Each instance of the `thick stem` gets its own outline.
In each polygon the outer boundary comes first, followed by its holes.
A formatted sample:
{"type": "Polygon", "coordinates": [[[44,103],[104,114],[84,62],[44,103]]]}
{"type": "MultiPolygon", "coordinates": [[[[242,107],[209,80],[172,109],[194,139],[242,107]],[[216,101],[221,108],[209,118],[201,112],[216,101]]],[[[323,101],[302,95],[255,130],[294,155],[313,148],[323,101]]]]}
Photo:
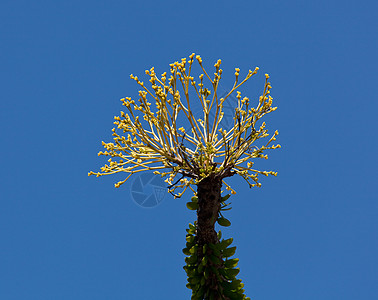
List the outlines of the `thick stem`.
{"type": "MultiPolygon", "coordinates": [[[[197,242],[199,247],[198,258],[198,262],[202,261],[203,254],[202,250],[204,245],[215,244],[220,243],[215,229],[215,223],[218,217],[221,205],[221,192],[222,180],[218,177],[209,176],[209,177],[203,179],[197,186],[198,207],[197,212],[197,242]]],[[[222,291],[220,286],[221,282],[219,281],[220,276],[213,272],[207,277],[205,285],[207,290],[211,290],[215,300],[226,299],[222,295],[222,291]]],[[[222,261],[218,264],[213,264],[210,262],[212,264],[213,270],[222,268],[222,261]]]]}
{"type": "Polygon", "coordinates": [[[219,242],[217,236],[217,234],[214,227],[220,210],[221,192],[222,180],[216,177],[209,176],[209,177],[203,179],[197,186],[198,207],[197,212],[197,240],[199,247],[210,243],[215,244],[219,242]]]}

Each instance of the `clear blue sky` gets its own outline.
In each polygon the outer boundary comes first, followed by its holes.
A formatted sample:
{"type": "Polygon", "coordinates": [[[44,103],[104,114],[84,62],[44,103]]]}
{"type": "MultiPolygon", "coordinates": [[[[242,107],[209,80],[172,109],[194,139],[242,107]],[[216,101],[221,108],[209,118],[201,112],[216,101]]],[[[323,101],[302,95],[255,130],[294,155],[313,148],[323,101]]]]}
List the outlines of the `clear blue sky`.
{"type": "Polygon", "coordinates": [[[247,295],[256,300],[291,300],[378,299],[378,202],[377,173],[378,17],[378,4],[374,1],[163,1],[34,1],[2,0],[0,6],[0,74],[1,90],[0,113],[1,146],[0,215],[0,300],[91,299],[190,299],[184,266],[185,228],[196,216],[184,206],[189,196],[174,200],[169,194],[154,208],[142,208],[133,201],[130,192],[132,181],[117,190],[112,185],[124,177],[87,177],[88,170],[99,170],[106,158],[96,156],[102,140],[110,141],[113,118],[122,108],[120,98],[130,96],[136,98],[138,87],[129,77],[130,73],[142,76],[152,65],[160,72],[166,71],[169,63],[195,52],[201,55],[208,66],[212,66],[218,58],[222,58],[224,74],[233,74],[233,67],[240,67],[242,72],[259,65],[261,73],[246,86],[244,94],[257,95],[263,83],[263,73],[271,74],[272,95],[278,108],[267,120],[270,131],[279,130],[282,149],[271,152],[269,160],[258,163],[261,168],[278,170],[278,177],[263,178],[263,188],[250,190],[241,177],[230,180],[239,193],[232,198],[233,210],[227,213],[233,225],[224,231],[225,236],[234,237],[241,268],[240,277],[244,282],[247,295]]]}

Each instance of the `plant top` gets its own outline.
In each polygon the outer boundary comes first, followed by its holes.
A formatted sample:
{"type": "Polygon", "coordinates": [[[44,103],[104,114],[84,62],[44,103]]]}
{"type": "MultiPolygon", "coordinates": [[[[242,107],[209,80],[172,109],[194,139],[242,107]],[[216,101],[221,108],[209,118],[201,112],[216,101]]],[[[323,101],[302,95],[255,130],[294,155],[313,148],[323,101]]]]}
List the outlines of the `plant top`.
{"type": "Polygon", "coordinates": [[[219,178],[234,195],[235,191],[223,181],[224,178],[237,174],[243,177],[251,187],[261,185],[258,179],[259,174],[276,176],[277,172],[255,170],[253,166],[255,158],[268,158],[264,150],[280,148],[279,144],[271,145],[278,134],[276,130],[264,146],[257,147],[256,141],[269,136],[265,122],[257,124],[263,116],[277,109],[271,106],[273,99],[270,95],[271,85],[269,81],[269,75],[265,73],[265,82],[262,94],[258,99],[243,98],[237,89],[258,72],[258,67],[248,72],[244,79],[239,79],[240,69],[235,67],[235,81],[233,87],[225,96],[220,98],[218,94],[219,83],[222,77],[221,60],[216,61],[213,76],[205,71],[201,57],[193,53],[186,59],[170,64],[170,71],[163,73],[159,78],[153,68],[144,72],[148,75],[151,88],[147,88],[145,83],[136,76],[130,75],[142,88],[139,92],[139,98],[136,102],[129,97],[120,99],[126,108],[126,113],[121,111],[120,116],[116,116],[114,123],[125,135],[117,134],[116,127],[112,129],[114,142],[102,143],[106,151],[100,151],[98,155],[110,156],[107,164],[101,168],[101,172],[89,172],[89,175],[101,176],[122,172],[129,173],[125,179],[115,184],[116,188],[120,186],[133,174],[148,170],[165,177],[170,192],[176,197],[180,197],[189,188],[194,191],[192,185],[196,185],[204,178],[211,176],[219,178]],[[220,124],[224,115],[224,104],[232,93],[236,93],[237,103],[234,111],[233,126],[227,129],[221,128],[220,124]],[[204,114],[198,119],[192,111],[193,101],[200,101],[204,114]],[[195,77],[192,69],[196,59],[203,73],[195,77]],[[180,126],[183,119],[189,125],[185,127],[180,126]],[[176,188],[181,188],[181,193],[175,193],[176,188]],[[195,99],[190,99],[194,93],[195,99]]]}

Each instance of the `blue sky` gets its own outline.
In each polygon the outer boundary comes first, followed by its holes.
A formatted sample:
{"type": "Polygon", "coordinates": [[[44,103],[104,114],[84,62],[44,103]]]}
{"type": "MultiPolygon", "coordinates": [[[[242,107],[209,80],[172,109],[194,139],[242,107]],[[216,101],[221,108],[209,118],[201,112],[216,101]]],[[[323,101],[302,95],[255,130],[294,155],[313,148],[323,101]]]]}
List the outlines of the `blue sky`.
{"type": "Polygon", "coordinates": [[[239,276],[244,282],[247,295],[253,299],[321,300],[378,299],[378,242],[377,133],[377,52],[378,5],[373,1],[232,1],[161,1],[31,1],[3,0],[0,5],[0,72],[1,86],[0,119],[2,168],[0,184],[0,299],[9,300],[29,299],[190,299],[184,266],[185,228],[196,216],[184,206],[190,196],[175,200],[168,193],[154,208],[143,208],[134,201],[131,192],[133,179],[118,190],[112,185],[123,177],[87,177],[88,170],[99,170],[106,158],[96,156],[102,140],[110,141],[113,118],[122,108],[120,98],[127,96],[137,97],[138,86],[128,77],[132,73],[140,76],[153,65],[160,74],[168,69],[168,64],[194,52],[202,56],[206,65],[210,67],[221,57],[225,76],[224,87],[230,86],[234,67],[240,67],[242,73],[259,65],[261,73],[244,88],[245,95],[258,95],[266,73],[270,73],[274,100],[279,109],[266,119],[271,132],[278,128],[281,149],[271,152],[269,160],[258,162],[261,169],[278,170],[278,177],[263,178],[263,188],[250,189],[242,179],[234,177],[230,181],[239,193],[230,198],[234,209],[227,214],[233,225],[224,231],[224,236],[234,238],[241,269],[239,276]]]}

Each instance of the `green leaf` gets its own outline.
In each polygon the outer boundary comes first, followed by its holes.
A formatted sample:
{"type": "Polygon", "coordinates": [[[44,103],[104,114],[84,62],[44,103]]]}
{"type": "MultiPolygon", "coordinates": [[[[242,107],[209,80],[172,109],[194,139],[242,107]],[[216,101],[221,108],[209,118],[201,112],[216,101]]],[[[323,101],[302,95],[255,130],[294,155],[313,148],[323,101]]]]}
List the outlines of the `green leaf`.
{"type": "Polygon", "coordinates": [[[205,281],[206,281],[204,277],[202,276],[200,283],[201,286],[204,286],[205,285],[205,281]]]}
{"type": "Polygon", "coordinates": [[[187,272],[188,277],[193,277],[198,276],[198,274],[197,269],[189,269],[185,272],[187,272]]]}
{"type": "Polygon", "coordinates": [[[198,266],[197,270],[199,274],[200,272],[200,274],[203,273],[204,265],[203,266],[202,261],[198,266]]]}
{"type": "MultiPolygon", "coordinates": [[[[186,271],[187,274],[194,270],[196,270],[196,267],[191,265],[187,265],[182,268],[186,271]]],[[[185,262],[187,259],[188,258],[185,258],[185,262]]]]}
{"type": "Polygon", "coordinates": [[[188,289],[192,289],[194,287],[189,283],[187,283],[186,286],[188,289]]]}
{"type": "Polygon", "coordinates": [[[198,201],[198,197],[197,196],[193,196],[191,199],[191,201],[197,203],[198,201]]]}
{"type": "Polygon", "coordinates": [[[219,241],[222,237],[222,234],[220,230],[219,231],[217,234],[218,239],[219,241]]]}
{"type": "Polygon", "coordinates": [[[231,288],[230,283],[228,283],[225,288],[224,291],[224,295],[228,297],[231,300],[243,300],[245,297],[246,296],[242,294],[240,290],[236,290],[231,288]]]}
{"type": "Polygon", "coordinates": [[[218,224],[222,226],[227,227],[231,225],[231,222],[227,219],[223,217],[221,217],[217,219],[218,224]]]}
{"type": "Polygon", "coordinates": [[[203,299],[204,292],[204,288],[203,286],[201,287],[196,291],[194,295],[191,296],[194,297],[192,296],[198,297],[194,299],[199,299],[199,300],[203,299]]]}
{"type": "Polygon", "coordinates": [[[211,265],[210,264],[211,271],[215,274],[219,276],[219,270],[218,269],[211,265]]]}
{"type": "Polygon", "coordinates": [[[221,251],[217,248],[216,247],[213,251],[213,255],[217,256],[215,257],[220,257],[221,255],[221,251]]]}
{"type": "Polygon", "coordinates": [[[196,232],[195,229],[187,229],[187,232],[190,234],[195,235],[196,232]]]}
{"type": "Polygon", "coordinates": [[[190,264],[193,264],[197,262],[197,255],[193,254],[193,255],[186,258],[185,260],[187,260],[186,262],[190,264]]]}
{"type": "Polygon", "coordinates": [[[219,247],[219,242],[218,244],[214,244],[210,243],[208,245],[209,247],[212,251],[213,255],[218,256],[218,258],[221,254],[219,247]]]}
{"type": "Polygon", "coordinates": [[[230,208],[221,208],[221,211],[227,211],[232,209],[232,207],[228,207],[230,208]]]}
{"type": "Polygon", "coordinates": [[[233,238],[230,238],[226,240],[222,240],[218,245],[218,249],[223,250],[225,249],[233,242],[233,238]]]}
{"type": "Polygon", "coordinates": [[[193,285],[197,285],[200,281],[201,279],[197,276],[195,277],[189,278],[188,281],[193,285]]]}
{"type": "Polygon", "coordinates": [[[190,255],[190,251],[189,248],[183,248],[182,251],[185,255],[190,255]]]}
{"type": "Polygon", "coordinates": [[[201,262],[200,265],[205,266],[206,265],[208,261],[207,257],[203,257],[201,262]]]}
{"type": "Polygon", "coordinates": [[[198,208],[198,203],[196,202],[187,202],[186,205],[189,210],[197,210],[198,208]]]}
{"type": "Polygon", "coordinates": [[[230,257],[234,255],[236,250],[236,246],[233,247],[229,248],[228,248],[224,250],[223,251],[223,257],[230,257]]]}
{"type": "Polygon", "coordinates": [[[226,204],[225,202],[221,202],[223,203],[221,206],[220,210],[223,211],[227,211],[232,209],[231,205],[230,207],[231,203],[231,202],[226,204]]]}
{"type": "Polygon", "coordinates": [[[209,275],[209,270],[210,269],[206,268],[203,273],[204,278],[207,279],[208,279],[208,278],[210,274],[209,275]]]}
{"type": "Polygon", "coordinates": [[[232,268],[236,267],[237,263],[238,265],[239,259],[237,258],[233,258],[235,259],[230,259],[225,261],[224,264],[225,267],[228,268],[232,268]]]}
{"type": "Polygon", "coordinates": [[[196,245],[192,247],[189,251],[192,255],[193,254],[197,252],[198,248],[196,245]]]}
{"type": "Polygon", "coordinates": [[[230,279],[234,279],[240,271],[240,269],[238,268],[234,269],[227,269],[226,271],[228,276],[226,276],[230,279]]]}
{"type": "Polygon", "coordinates": [[[223,196],[221,199],[222,202],[224,202],[230,198],[231,194],[226,194],[228,195],[223,196]]]}
{"type": "Polygon", "coordinates": [[[238,290],[242,289],[244,285],[241,281],[242,280],[238,279],[236,280],[232,280],[232,281],[229,286],[231,290],[238,290]]]}
{"type": "Polygon", "coordinates": [[[192,300],[202,300],[202,297],[200,295],[196,294],[192,294],[191,299],[192,300]]]}
{"type": "Polygon", "coordinates": [[[186,240],[188,243],[192,243],[194,240],[194,236],[192,235],[187,235],[186,240]]]}
{"type": "Polygon", "coordinates": [[[220,260],[217,256],[213,255],[210,255],[210,259],[215,265],[219,265],[220,264],[220,260]]]}

